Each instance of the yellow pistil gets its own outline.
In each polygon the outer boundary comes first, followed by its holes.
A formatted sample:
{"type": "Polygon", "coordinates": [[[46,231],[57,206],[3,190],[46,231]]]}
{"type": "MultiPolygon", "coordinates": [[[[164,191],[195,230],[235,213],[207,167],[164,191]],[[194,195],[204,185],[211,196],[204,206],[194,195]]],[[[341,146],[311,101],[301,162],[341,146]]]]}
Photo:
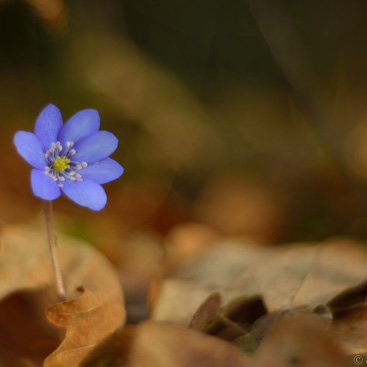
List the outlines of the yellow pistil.
{"type": "Polygon", "coordinates": [[[59,172],[63,171],[70,166],[69,165],[70,160],[65,157],[58,157],[53,161],[52,166],[52,167],[55,171],[59,172]]]}

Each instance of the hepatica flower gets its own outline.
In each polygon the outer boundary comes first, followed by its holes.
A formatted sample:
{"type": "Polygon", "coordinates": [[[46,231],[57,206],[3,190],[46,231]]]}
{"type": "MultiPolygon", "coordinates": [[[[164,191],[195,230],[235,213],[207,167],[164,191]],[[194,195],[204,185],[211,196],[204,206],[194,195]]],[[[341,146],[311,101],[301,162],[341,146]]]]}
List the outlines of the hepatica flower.
{"type": "Polygon", "coordinates": [[[63,193],[69,198],[78,204],[96,211],[101,210],[105,205],[107,201],[106,193],[101,185],[116,179],[123,173],[123,168],[115,161],[108,157],[117,149],[118,141],[113,134],[106,131],[99,131],[100,121],[98,112],[92,109],[82,110],[71,117],[64,125],[60,111],[56,106],[50,104],[42,110],[36,121],[34,133],[22,131],[17,132],[14,138],[14,143],[18,152],[33,168],[31,172],[31,185],[34,195],[43,199],[51,201],[57,198],[63,193]]]}

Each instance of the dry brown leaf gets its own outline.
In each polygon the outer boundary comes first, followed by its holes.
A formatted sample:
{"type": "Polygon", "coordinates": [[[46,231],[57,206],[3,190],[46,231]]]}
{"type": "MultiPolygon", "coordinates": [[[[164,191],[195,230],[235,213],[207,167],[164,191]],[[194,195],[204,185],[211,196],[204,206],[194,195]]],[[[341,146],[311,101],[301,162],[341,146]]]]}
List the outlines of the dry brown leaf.
{"type": "Polygon", "coordinates": [[[159,292],[159,296],[154,305],[152,311],[152,316],[155,320],[172,322],[184,326],[186,326],[191,319],[193,315],[200,306],[211,293],[211,291],[195,284],[191,282],[174,279],[168,279],[163,282],[159,292]]]}
{"type": "Polygon", "coordinates": [[[131,347],[134,341],[137,328],[136,325],[127,325],[126,327],[118,330],[102,342],[82,361],[81,365],[84,367],[94,367],[99,366],[118,367],[125,366],[127,360],[130,353],[131,347]]]}
{"type": "Polygon", "coordinates": [[[339,293],[350,287],[360,283],[367,278],[367,254],[365,248],[347,239],[335,239],[324,242],[317,246],[298,247],[300,246],[289,247],[282,251],[265,258],[244,271],[243,275],[236,280],[227,290],[227,299],[231,299],[237,295],[243,295],[262,294],[266,307],[270,312],[285,308],[289,308],[306,306],[311,309],[320,304],[325,304],[339,293]]]}
{"type": "Polygon", "coordinates": [[[198,309],[193,316],[188,326],[189,329],[199,330],[203,330],[206,325],[217,316],[221,306],[221,296],[219,292],[215,292],[209,296],[198,309]]]}
{"type": "Polygon", "coordinates": [[[47,312],[47,316],[50,321],[56,325],[65,328],[67,331],[65,339],[58,349],[47,358],[43,367],[54,367],[58,366],[77,367],[83,358],[102,340],[114,331],[120,325],[121,321],[120,308],[115,304],[110,304],[103,293],[92,292],[81,287],[77,290],[82,293],[81,297],[67,302],[57,304],[51,307],[47,312]]]}
{"type": "Polygon", "coordinates": [[[135,339],[131,350],[129,367],[148,367],[152,366],[161,367],[189,367],[193,366],[210,367],[221,367],[225,366],[238,367],[244,367],[249,366],[247,358],[228,343],[214,337],[206,335],[195,330],[186,329],[173,325],[148,321],[138,326],[135,339]]]}
{"type": "Polygon", "coordinates": [[[226,340],[231,341],[238,337],[250,333],[256,329],[258,344],[261,340],[259,331],[267,329],[267,326],[275,313],[271,314],[267,314],[262,298],[257,295],[250,297],[244,296],[235,299],[221,309],[216,319],[205,326],[202,330],[207,333],[221,338],[226,340]],[[260,321],[261,321],[260,325],[255,324],[260,321]],[[267,317],[267,321],[263,319],[267,317]]]}
{"type": "Polygon", "coordinates": [[[247,333],[243,333],[236,337],[231,339],[231,344],[237,346],[241,350],[248,354],[253,354],[256,352],[268,330],[279,318],[283,317],[282,312],[273,312],[275,313],[266,314],[256,320],[251,327],[251,328],[247,333]]]}
{"type": "Polygon", "coordinates": [[[153,317],[158,320],[164,320],[182,324],[187,324],[198,307],[213,291],[220,290],[223,295],[223,303],[227,304],[236,298],[244,296],[251,297],[257,295],[262,297],[267,310],[271,312],[286,308],[307,307],[311,309],[321,304],[326,304],[333,299],[340,293],[359,284],[367,278],[367,256],[366,249],[348,239],[332,239],[316,245],[296,244],[283,247],[272,248],[249,245],[245,243],[226,241],[208,247],[195,257],[184,263],[178,268],[173,276],[180,279],[167,279],[162,284],[161,290],[153,311],[153,317]]]}
{"type": "Polygon", "coordinates": [[[338,315],[337,314],[355,306],[363,304],[365,302],[367,295],[367,280],[357,285],[350,287],[340,293],[329,301],[326,305],[334,315],[338,315]]]}
{"type": "MultiPolygon", "coordinates": [[[[256,330],[235,340],[233,344],[243,352],[252,353],[260,346],[256,354],[252,357],[238,354],[233,352],[228,343],[192,330],[185,330],[177,326],[149,321],[124,329],[108,338],[83,361],[83,366],[92,367],[99,365],[107,365],[113,367],[120,367],[130,360],[129,367],[143,367],[152,365],[160,367],[223,366],[262,367],[344,367],[351,366],[353,357],[347,356],[333,336],[329,328],[330,322],[322,317],[306,311],[296,311],[284,313],[280,312],[269,314],[258,320],[256,330]]],[[[340,335],[345,335],[345,326],[339,331],[340,335]]],[[[355,337],[364,338],[358,333],[354,333],[355,337]]],[[[355,318],[355,323],[361,316],[365,318],[365,314],[355,318]]],[[[349,333],[356,324],[352,323],[349,333]]]]}
{"type": "Polygon", "coordinates": [[[46,356],[58,347],[63,335],[58,328],[54,327],[46,320],[43,307],[39,307],[42,302],[47,296],[44,291],[39,292],[25,293],[19,293],[8,297],[0,303],[0,366],[13,367],[28,367],[32,366],[37,367],[41,366],[46,356]]]}
{"type": "Polygon", "coordinates": [[[351,359],[346,356],[331,335],[326,332],[325,327],[321,317],[313,314],[298,314],[275,323],[270,329],[266,336],[255,357],[255,361],[254,365],[258,367],[292,367],[296,366],[309,367],[343,367],[352,366],[351,359]]]}
{"type": "Polygon", "coordinates": [[[256,263],[261,259],[270,255],[280,250],[267,247],[260,247],[236,240],[228,239],[203,248],[192,257],[186,258],[172,275],[172,278],[167,279],[162,283],[159,296],[154,306],[152,315],[154,319],[174,322],[183,325],[187,325],[195,312],[205,299],[214,291],[223,289],[227,286],[242,274],[244,270],[256,263]]]}
{"type": "MultiPolygon", "coordinates": [[[[73,320],[66,324],[67,334],[64,343],[48,359],[47,366],[55,366],[53,361],[57,357],[59,362],[56,366],[63,366],[60,361],[61,356],[60,349],[66,352],[62,354],[67,358],[67,345],[72,348],[73,342],[79,343],[84,341],[78,337],[80,332],[93,334],[93,345],[120,326],[125,321],[125,312],[121,287],[117,276],[113,268],[107,260],[90,246],[82,241],[59,235],[58,240],[58,250],[60,258],[61,269],[64,277],[68,302],[55,305],[51,312],[55,315],[67,307],[69,311],[75,306],[87,308],[91,308],[90,313],[86,312],[82,315],[69,315],[73,320]],[[82,318],[86,323],[84,331],[80,329],[77,334],[72,332],[72,329],[82,322],[82,318]],[[88,290],[80,298],[80,293],[76,296],[76,288],[83,286],[88,290]]],[[[21,295],[27,293],[42,293],[39,297],[32,296],[32,304],[38,313],[44,313],[55,301],[52,271],[44,228],[39,226],[18,225],[4,228],[1,232],[0,265],[0,299],[3,303],[5,298],[15,293],[21,295]]],[[[86,352],[92,348],[85,339],[83,346],[86,352]]],[[[65,364],[66,367],[78,366],[79,362],[65,364]]],[[[34,313],[30,308],[28,318],[34,318],[34,313]]],[[[55,334],[54,327],[49,325],[51,335],[55,334]]],[[[60,340],[60,333],[56,333],[60,340]]],[[[47,332],[44,337],[48,336],[47,332]]]]}
{"type": "Polygon", "coordinates": [[[203,302],[195,313],[190,322],[188,328],[198,330],[225,340],[232,341],[240,336],[251,334],[252,326],[256,326],[256,321],[262,321],[256,328],[257,340],[257,346],[261,340],[259,331],[262,330],[261,335],[268,326],[273,318],[273,314],[267,315],[261,297],[257,296],[247,297],[246,296],[235,299],[224,307],[221,307],[221,296],[219,292],[214,292],[203,302]],[[263,319],[268,316],[267,320],[263,319]]]}
{"type": "Polygon", "coordinates": [[[336,339],[348,355],[364,355],[366,362],[367,354],[367,306],[363,305],[346,311],[343,315],[336,319],[332,326],[331,331],[335,335],[336,339]]]}
{"type": "MultiPolygon", "coordinates": [[[[348,357],[334,338],[329,328],[330,322],[317,315],[303,311],[269,314],[259,320],[256,330],[235,340],[233,344],[243,352],[252,353],[260,346],[256,354],[252,357],[234,353],[227,342],[192,330],[188,330],[172,325],[148,321],[136,326],[126,328],[108,338],[83,361],[83,366],[94,367],[98,365],[107,365],[113,367],[120,367],[130,360],[129,367],[143,367],[153,365],[158,367],[225,366],[260,367],[294,367],[298,366],[307,367],[346,367],[351,365],[352,358],[348,357]]],[[[345,332],[345,328],[339,331],[342,336],[345,332]]]]}

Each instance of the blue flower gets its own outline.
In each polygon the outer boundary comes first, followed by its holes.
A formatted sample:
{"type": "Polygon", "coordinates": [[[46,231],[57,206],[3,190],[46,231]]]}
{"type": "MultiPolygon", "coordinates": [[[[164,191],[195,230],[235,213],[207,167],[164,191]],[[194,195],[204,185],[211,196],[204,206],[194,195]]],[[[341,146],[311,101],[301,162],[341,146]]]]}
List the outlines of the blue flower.
{"type": "Polygon", "coordinates": [[[117,149],[118,141],[114,135],[106,131],[99,131],[100,121],[98,112],[92,109],[82,110],[71,117],[64,125],[60,111],[56,106],[50,104],[42,110],[36,121],[34,133],[22,131],[17,132],[14,138],[14,143],[18,152],[33,168],[31,172],[31,185],[34,195],[49,201],[58,198],[62,192],[68,197],[79,205],[84,206],[96,211],[101,210],[105,205],[107,201],[106,193],[101,185],[116,179],[122,175],[124,169],[113,159],[107,158],[117,149]]]}

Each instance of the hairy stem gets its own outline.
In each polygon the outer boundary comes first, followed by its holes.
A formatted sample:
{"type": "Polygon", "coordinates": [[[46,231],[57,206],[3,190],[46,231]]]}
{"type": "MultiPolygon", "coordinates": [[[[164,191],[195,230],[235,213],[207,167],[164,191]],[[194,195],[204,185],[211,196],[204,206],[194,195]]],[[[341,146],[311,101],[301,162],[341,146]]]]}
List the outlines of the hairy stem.
{"type": "Polygon", "coordinates": [[[53,224],[52,201],[45,201],[45,215],[49,247],[55,280],[56,290],[58,301],[62,302],[66,300],[65,290],[61,272],[60,267],[59,261],[57,253],[56,242],[56,238],[54,233],[53,224]]]}

